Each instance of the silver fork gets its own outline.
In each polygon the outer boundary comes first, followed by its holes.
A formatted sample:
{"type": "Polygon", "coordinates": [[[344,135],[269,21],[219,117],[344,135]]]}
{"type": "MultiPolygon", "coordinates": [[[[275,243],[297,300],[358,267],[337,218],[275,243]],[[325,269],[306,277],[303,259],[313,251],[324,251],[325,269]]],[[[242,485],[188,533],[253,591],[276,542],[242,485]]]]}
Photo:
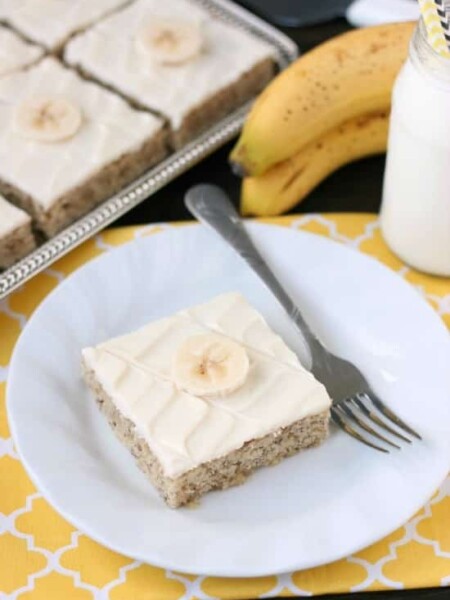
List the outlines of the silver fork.
{"type": "Polygon", "coordinates": [[[371,388],[367,380],[355,365],[333,354],[327,350],[312,331],[297,307],[260,254],[247,233],[239,216],[223,190],[213,185],[202,184],[191,188],[186,195],[185,203],[190,212],[200,221],[212,227],[250,266],[275,296],[306,340],[310,350],[312,361],[312,372],[317,379],[324,384],[332,400],[331,415],[335,424],[357,440],[381,452],[389,452],[389,448],[401,449],[397,442],[403,441],[411,444],[411,438],[422,439],[420,435],[384,404],[371,388]]]}

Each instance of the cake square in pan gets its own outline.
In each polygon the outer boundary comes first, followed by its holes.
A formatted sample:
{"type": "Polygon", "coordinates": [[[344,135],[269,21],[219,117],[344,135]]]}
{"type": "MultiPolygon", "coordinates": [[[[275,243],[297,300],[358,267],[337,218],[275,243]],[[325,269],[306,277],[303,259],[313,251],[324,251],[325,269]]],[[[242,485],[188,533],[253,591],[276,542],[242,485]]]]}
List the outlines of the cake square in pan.
{"type": "Polygon", "coordinates": [[[323,385],[304,369],[296,356],[240,293],[229,293],[217,297],[206,303],[153,322],[136,331],[83,350],[82,364],[85,381],[94,394],[100,408],[118,437],[136,458],[137,463],[171,507],[179,507],[214,489],[223,489],[242,482],[254,469],[276,463],[302,449],[320,444],[327,437],[330,399],[323,385]]]}
{"type": "Polygon", "coordinates": [[[49,50],[58,51],[70,36],[96,22],[100,19],[130,2],[132,0],[0,0],[0,20],[5,21],[29,39],[38,43],[49,50]]]}
{"type": "Polygon", "coordinates": [[[42,48],[26,41],[13,31],[4,26],[0,25],[0,77],[16,71],[19,71],[35,62],[42,57],[44,52],[42,48]]]}
{"type": "Polygon", "coordinates": [[[118,191],[148,168],[162,159],[166,153],[166,134],[161,120],[151,114],[132,108],[120,97],[94,83],[85,81],[74,71],[65,67],[53,57],[48,57],[26,71],[15,73],[0,79],[0,191],[32,215],[38,228],[48,236],[53,235],[108,196],[118,191]]]}
{"type": "Polygon", "coordinates": [[[116,90],[137,105],[164,115],[171,124],[173,146],[179,148],[208,127],[258,93],[272,77],[274,70],[274,51],[272,47],[248,32],[212,17],[210,13],[191,0],[137,0],[129,6],[115,13],[80,35],[75,36],[65,48],[64,57],[69,64],[76,66],[85,74],[116,90]]]}
{"type": "Polygon", "coordinates": [[[36,244],[32,230],[32,224],[31,217],[24,211],[14,206],[0,195],[0,269],[7,268],[25,256],[35,248],[36,244]]]}

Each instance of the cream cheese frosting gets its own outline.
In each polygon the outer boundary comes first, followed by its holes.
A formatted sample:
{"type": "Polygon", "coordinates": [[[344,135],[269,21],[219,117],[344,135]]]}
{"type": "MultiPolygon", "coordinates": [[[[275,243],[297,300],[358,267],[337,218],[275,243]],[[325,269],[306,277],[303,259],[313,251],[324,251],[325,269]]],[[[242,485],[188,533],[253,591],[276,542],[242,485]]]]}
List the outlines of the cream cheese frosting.
{"type": "Polygon", "coordinates": [[[131,0],[0,0],[0,19],[5,20],[28,38],[41,44],[47,48],[55,48],[59,46],[73,33],[82,29],[115,10],[126,4],[131,0]]]}
{"type": "Polygon", "coordinates": [[[12,31],[5,27],[0,25],[0,77],[21,69],[37,61],[43,54],[43,49],[36,45],[26,42],[22,38],[12,31]]]}
{"type": "Polygon", "coordinates": [[[0,178],[31,196],[45,210],[49,209],[59,197],[85,181],[111,162],[128,152],[135,151],[162,128],[162,121],[150,114],[131,108],[125,101],[98,85],[84,80],[72,70],[64,67],[55,58],[46,58],[25,72],[15,73],[0,79],[0,178]],[[18,133],[15,123],[15,112],[22,102],[36,96],[45,96],[49,94],[59,96],[71,102],[81,111],[82,121],[80,128],[73,137],[53,144],[27,139],[18,133]]]}
{"type": "Polygon", "coordinates": [[[31,218],[26,212],[9,203],[9,202],[0,195],[0,238],[1,238],[11,233],[19,227],[23,225],[31,223],[31,218]]]}
{"type": "Polygon", "coordinates": [[[273,332],[258,312],[238,292],[217,297],[210,302],[151,323],[132,333],[104,342],[96,347],[83,350],[83,356],[86,366],[94,371],[96,377],[119,411],[134,424],[139,435],[143,437],[162,465],[166,476],[174,478],[195,467],[239,448],[248,441],[272,433],[300,419],[327,410],[331,402],[324,387],[304,368],[278,335],[273,332]],[[241,387],[222,397],[202,398],[180,391],[173,382],[172,369],[174,357],[180,346],[187,338],[214,330],[218,336],[228,336],[246,346],[250,364],[247,380],[241,387]]]}
{"type": "Polygon", "coordinates": [[[178,130],[187,114],[217,92],[233,83],[260,61],[273,57],[274,51],[270,46],[248,33],[211,17],[209,13],[188,0],[138,0],[131,5],[100,22],[94,27],[72,39],[65,49],[66,61],[81,68],[99,80],[111,86],[151,110],[158,111],[169,119],[173,129],[178,130]],[[199,55],[182,64],[174,65],[159,64],[146,53],[140,52],[136,39],[143,24],[159,19],[170,19],[171,17],[193,23],[200,28],[204,40],[203,49],[199,55]]]}

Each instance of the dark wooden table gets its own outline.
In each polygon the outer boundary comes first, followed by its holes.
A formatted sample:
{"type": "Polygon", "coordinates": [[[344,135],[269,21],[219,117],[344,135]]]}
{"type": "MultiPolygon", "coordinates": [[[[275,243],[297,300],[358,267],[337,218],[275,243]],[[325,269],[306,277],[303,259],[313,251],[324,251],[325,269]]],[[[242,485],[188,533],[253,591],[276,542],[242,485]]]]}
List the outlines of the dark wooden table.
{"type": "MultiPolygon", "coordinates": [[[[375,157],[356,162],[343,168],[331,176],[318,187],[300,204],[293,209],[291,213],[326,212],[378,212],[380,204],[384,157],[375,157]]],[[[234,201],[238,201],[240,184],[239,179],[232,174],[227,163],[227,157],[233,144],[229,144],[182,176],[119,220],[114,226],[180,220],[185,220],[190,218],[183,204],[183,196],[190,186],[203,182],[211,182],[219,185],[226,189],[234,201]]],[[[450,589],[437,589],[363,593],[327,596],[322,597],[336,600],[351,597],[351,600],[415,600],[439,600],[450,599],[450,589]]],[[[302,53],[332,36],[347,30],[349,26],[344,19],[338,19],[327,24],[319,26],[284,30],[298,43],[302,53]]]]}

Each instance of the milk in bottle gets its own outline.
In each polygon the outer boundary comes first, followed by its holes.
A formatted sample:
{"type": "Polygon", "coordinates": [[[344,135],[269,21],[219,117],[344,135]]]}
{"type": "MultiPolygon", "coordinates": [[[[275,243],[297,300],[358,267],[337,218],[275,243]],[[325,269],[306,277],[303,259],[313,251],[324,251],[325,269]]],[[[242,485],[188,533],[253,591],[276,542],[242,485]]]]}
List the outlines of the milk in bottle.
{"type": "Polygon", "coordinates": [[[429,44],[423,23],[420,21],[412,40],[408,59],[398,76],[393,91],[387,161],[386,165],[381,214],[381,227],[384,238],[393,251],[408,264],[418,269],[437,275],[450,276],[450,60],[440,56],[429,44]]]}

